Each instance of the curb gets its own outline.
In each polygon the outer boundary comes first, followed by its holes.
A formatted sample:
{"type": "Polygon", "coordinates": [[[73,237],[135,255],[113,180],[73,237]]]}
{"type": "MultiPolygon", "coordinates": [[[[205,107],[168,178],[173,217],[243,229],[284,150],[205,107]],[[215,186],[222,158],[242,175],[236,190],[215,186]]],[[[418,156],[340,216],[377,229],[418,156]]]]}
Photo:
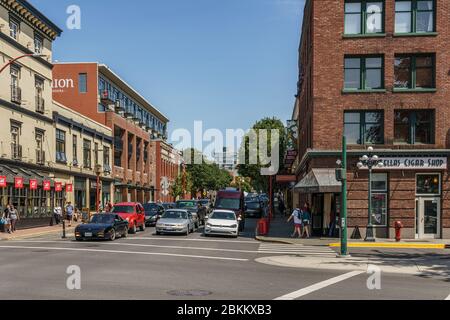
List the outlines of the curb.
{"type": "Polygon", "coordinates": [[[271,243],[291,244],[296,244],[294,243],[286,240],[270,239],[265,238],[267,237],[261,236],[256,236],[255,238],[257,241],[271,243]]]}
{"type": "MultiPolygon", "coordinates": [[[[61,233],[62,235],[62,230],[59,230],[55,231],[49,231],[45,232],[37,233],[21,236],[14,237],[8,238],[0,238],[0,241],[5,241],[18,240],[36,237],[47,235],[61,233]]],[[[76,228],[72,228],[70,229],[66,229],[66,235],[69,233],[74,231],[75,229],[76,228]]]]}
{"type": "MultiPolygon", "coordinates": [[[[396,243],[348,243],[348,247],[359,248],[382,248],[405,249],[443,249],[450,248],[450,245],[442,244],[413,244],[415,243],[410,244],[406,243],[402,244],[396,243]]],[[[335,248],[340,247],[340,243],[332,243],[328,246],[335,248]]]]}

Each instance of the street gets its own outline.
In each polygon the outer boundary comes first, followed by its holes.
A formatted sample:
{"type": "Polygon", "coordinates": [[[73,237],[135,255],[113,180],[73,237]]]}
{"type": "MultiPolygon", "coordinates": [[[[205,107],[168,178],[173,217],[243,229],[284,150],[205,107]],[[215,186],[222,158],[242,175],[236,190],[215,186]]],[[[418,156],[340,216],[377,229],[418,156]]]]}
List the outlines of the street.
{"type": "MultiPolygon", "coordinates": [[[[406,274],[381,274],[381,290],[368,290],[366,283],[369,276],[366,272],[353,272],[338,270],[324,270],[289,268],[258,263],[255,259],[271,256],[296,255],[307,257],[322,256],[331,257],[336,254],[328,247],[301,247],[256,242],[253,238],[255,221],[252,220],[238,239],[203,237],[200,230],[188,236],[155,236],[154,227],[114,242],[75,242],[72,235],[63,240],[59,236],[43,236],[25,240],[7,241],[0,242],[2,261],[0,268],[2,279],[0,283],[0,298],[4,300],[25,299],[141,299],[164,300],[171,299],[242,300],[263,300],[284,299],[287,294],[289,299],[354,299],[363,300],[386,299],[428,299],[445,300],[450,294],[449,277],[422,276],[406,274]],[[81,275],[81,290],[69,290],[66,285],[69,276],[66,272],[70,265],[80,266],[81,275]]],[[[426,253],[444,259],[450,259],[450,251],[426,253]]],[[[426,254],[418,250],[398,253],[407,259],[409,255],[426,254]]],[[[374,254],[367,250],[357,249],[354,255],[374,254]]],[[[389,254],[389,250],[384,250],[383,254],[389,254]]]]}

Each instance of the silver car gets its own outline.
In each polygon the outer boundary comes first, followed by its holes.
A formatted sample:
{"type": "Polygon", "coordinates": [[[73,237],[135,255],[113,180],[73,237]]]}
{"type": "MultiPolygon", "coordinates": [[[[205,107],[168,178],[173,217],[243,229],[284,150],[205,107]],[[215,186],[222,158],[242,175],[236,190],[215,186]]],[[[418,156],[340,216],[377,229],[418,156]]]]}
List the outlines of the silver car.
{"type": "Polygon", "coordinates": [[[214,210],[209,217],[206,223],[204,231],[204,236],[215,235],[221,235],[232,236],[237,238],[239,234],[238,228],[239,224],[236,214],[232,211],[228,210],[214,210]]]}
{"type": "Polygon", "coordinates": [[[170,209],[165,212],[158,221],[156,225],[156,234],[158,235],[168,233],[182,234],[189,235],[189,233],[194,232],[194,223],[193,218],[191,213],[186,210],[174,209],[170,209]]]}

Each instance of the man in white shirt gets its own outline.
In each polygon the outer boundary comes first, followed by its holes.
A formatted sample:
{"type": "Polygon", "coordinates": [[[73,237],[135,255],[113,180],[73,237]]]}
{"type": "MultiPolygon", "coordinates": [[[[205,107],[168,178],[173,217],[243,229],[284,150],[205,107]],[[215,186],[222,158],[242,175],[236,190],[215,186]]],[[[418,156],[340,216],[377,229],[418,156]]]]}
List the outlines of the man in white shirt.
{"type": "Polygon", "coordinates": [[[287,221],[289,223],[293,218],[294,220],[294,227],[295,227],[294,232],[291,236],[293,239],[297,233],[299,238],[301,238],[302,234],[302,222],[303,224],[302,210],[298,208],[296,208],[291,215],[287,221]]]}

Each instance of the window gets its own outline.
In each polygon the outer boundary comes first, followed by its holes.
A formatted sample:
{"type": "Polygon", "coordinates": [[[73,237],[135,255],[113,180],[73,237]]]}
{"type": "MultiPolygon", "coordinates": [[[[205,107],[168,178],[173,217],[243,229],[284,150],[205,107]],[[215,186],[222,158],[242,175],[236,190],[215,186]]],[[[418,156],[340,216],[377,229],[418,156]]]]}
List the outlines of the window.
{"type": "Polygon", "coordinates": [[[371,221],[373,225],[378,226],[387,226],[387,203],[388,195],[387,193],[388,189],[387,174],[383,173],[378,173],[376,174],[372,174],[372,186],[371,207],[371,221]]]}
{"type": "Polygon", "coordinates": [[[105,146],[103,148],[103,161],[104,171],[106,172],[111,171],[110,160],[110,148],[105,146]]]}
{"type": "Polygon", "coordinates": [[[416,191],[417,195],[438,195],[441,193],[440,190],[440,175],[438,174],[418,174],[416,178],[416,191]]]}
{"type": "Polygon", "coordinates": [[[83,143],[83,164],[84,168],[88,169],[92,169],[91,164],[91,141],[87,140],[84,140],[83,143]]]}
{"type": "Polygon", "coordinates": [[[345,29],[344,33],[348,35],[355,34],[369,34],[384,33],[384,1],[371,1],[359,0],[361,1],[348,0],[345,4],[345,29]]]}
{"type": "Polygon", "coordinates": [[[44,85],[44,81],[40,78],[36,77],[35,80],[36,101],[36,111],[40,113],[44,113],[45,111],[45,106],[43,96],[44,85]]]}
{"type": "Polygon", "coordinates": [[[395,77],[394,88],[403,89],[408,89],[435,88],[435,69],[434,71],[435,62],[434,55],[399,55],[395,57],[395,77]]]}
{"type": "Polygon", "coordinates": [[[434,10],[435,6],[435,1],[431,0],[426,1],[418,0],[397,0],[395,3],[395,33],[427,33],[435,31],[435,14],[434,10]]]}
{"type": "Polygon", "coordinates": [[[355,112],[345,112],[344,117],[344,133],[349,144],[381,144],[384,142],[383,125],[384,119],[383,112],[375,111],[359,111],[355,112]]]}
{"type": "Polygon", "coordinates": [[[77,136],[75,135],[73,135],[73,164],[74,166],[78,166],[78,155],[77,148],[78,150],[77,143],[77,136]]]}
{"type": "Polygon", "coordinates": [[[398,144],[434,144],[434,110],[418,110],[414,111],[406,110],[395,110],[394,129],[394,142],[398,144]]]}
{"type": "Polygon", "coordinates": [[[42,54],[43,50],[43,45],[44,41],[42,37],[40,35],[36,34],[34,36],[34,44],[35,50],[34,50],[36,54],[42,54]]]}
{"type": "Polygon", "coordinates": [[[80,74],[79,75],[79,92],[82,93],[87,93],[87,75],[86,73],[82,73],[80,74]]]}
{"type": "Polygon", "coordinates": [[[10,36],[16,40],[18,40],[18,36],[20,31],[20,22],[17,20],[11,17],[10,18],[9,22],[10,32],[10,36]]]}
{"type": "Polygon", "coordinates": [[[345,89],[354,90],[361,90],[380,89],[384,87],[383,74],[383,57],[369,57],[346,57],[344,62],[345,76],[344,85],[345,89]]]}
{"type": "Polygon", "coordinates": [[[45,154],[43,150],[44,136],[44,131],[38,129],[37,128],[35,132],[36,148],[36,163],[39,164],[44,164],[45,162],[45,154]]]}
{"type": "Polygon", "coordinates": [[[98,144],[96,141],[94,144],[94,165],[97,166],[99,164],[98,159],[98,153],[99,151],[98,144]]]}
{"type": "Polygon", "coordinates": [[[62,163],[66,163],[67,161],[66,153],[66,149],[65,132],[61,130],[57,129],[56,130],[56,162],[62,163]]]}

